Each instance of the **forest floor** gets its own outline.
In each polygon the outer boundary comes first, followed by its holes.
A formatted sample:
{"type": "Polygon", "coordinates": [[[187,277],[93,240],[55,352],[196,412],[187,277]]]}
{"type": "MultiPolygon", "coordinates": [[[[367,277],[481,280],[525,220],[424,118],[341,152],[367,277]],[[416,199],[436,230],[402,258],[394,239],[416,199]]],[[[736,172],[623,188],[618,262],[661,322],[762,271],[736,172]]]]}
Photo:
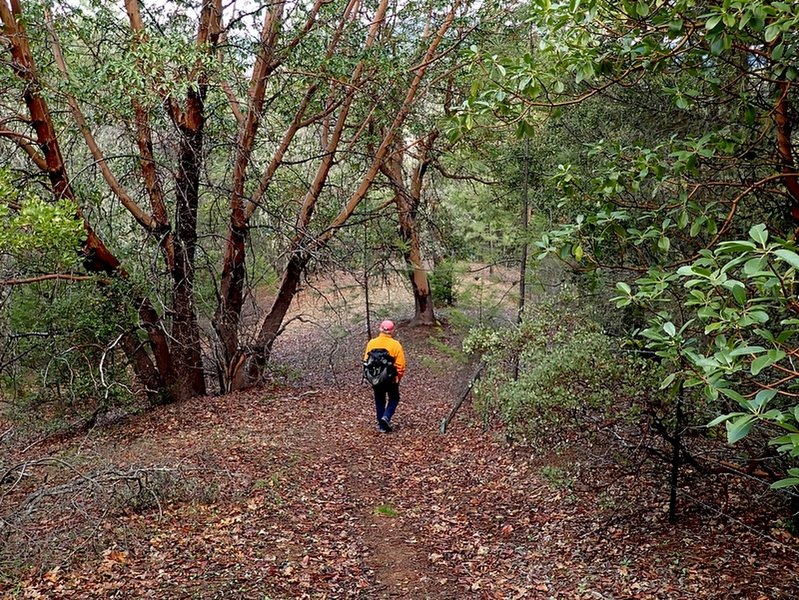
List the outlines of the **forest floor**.
{"type": "Polygon", "coordinates": [[[276,356],[286,362],[303,356],[307,377],[294,383],[166,406],[93,429],[89,434],[28,442],[9,434],[0,440],[14,462],[29,462],[27,480],[2,497],[0,512],[10,525],[0,539],[0,593],[9,598],[83,598],[434,599],[607,599],[748,598],[760,600],[798,597],[797,540],[752,510],[725,516],[682,497],[679,524],[667,523],[665,477],[655,470],[630,476],[602,460],[601,448],[562,449],[509,446],[498,426],[487,424],[468,403],[443,435],[440,424],[474,370],[452,350],[458,343],[443,330],[399,330],[410,364],[395,422],[398,430],[386,435],[376,431],[370,389],[360,384],[358,362],[364,334],[337,344],[334,356],[318,357],[318,335],[301,327],[276,356]],[[324,365],[337,364],[334,377],[324,365]]]}

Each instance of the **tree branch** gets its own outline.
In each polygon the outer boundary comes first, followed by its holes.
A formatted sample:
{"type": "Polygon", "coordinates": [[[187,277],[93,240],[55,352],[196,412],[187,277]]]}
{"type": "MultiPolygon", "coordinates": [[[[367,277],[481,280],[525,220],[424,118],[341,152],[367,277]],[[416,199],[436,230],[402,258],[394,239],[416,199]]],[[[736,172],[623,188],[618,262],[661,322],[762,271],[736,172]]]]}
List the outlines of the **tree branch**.
{"type": "Polygon", "coordinates": [[[45,159],[37,150],[31,142],[31,138],[20,133],[9,130],[0,130],[0,137],[4,137],[10,139],[29,156],[36,166],[41,170],[46,171],[47,167],[47,163],[45,159]]]}
{"type": "Polygon", "coordinates": [[[61,274],[47,274],[25,278],[10,279],[0,280],[0,287],[9,286],[25,285],[50,280],[83,281],[92,280],[96,277],[85,275],[61,274]]]}
{"type": "MultiPolygon", "coordinates": [[[[136,221],[148,231],[152,231],[156,224],[152,216],[148,214],[130,197],[110,170],[106,160],[87,123],[84,115],[74,95],[66,92],[66,97],[74,119],[79,127],[86,143],[101,171],[106,182],[125,208],[129,211],[136,221]]],[[[51,45],[56,65],[67,82],[69,82],[69,76],[65,60],[52,23],[52,17],[49,11],[45,11],[45,19],[50,37],[51,45]]]]}

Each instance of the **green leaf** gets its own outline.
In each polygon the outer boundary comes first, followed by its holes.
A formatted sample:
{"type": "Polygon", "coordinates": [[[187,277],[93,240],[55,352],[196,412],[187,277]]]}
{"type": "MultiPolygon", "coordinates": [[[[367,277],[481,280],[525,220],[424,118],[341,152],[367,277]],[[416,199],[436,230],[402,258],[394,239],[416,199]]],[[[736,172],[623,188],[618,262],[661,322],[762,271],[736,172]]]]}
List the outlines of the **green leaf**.
{"type": "Polygon", "coordinates": [[[689,232],[691,237],[695,237],[699,232],[707,219],[705,216],[700,216],[695,219],[691,225],[689,232]]]}
{"type": "Polygon", "coordinates": [[[770,488],[776,490],[799,485],[799,478],[786,478],[773,483],[770,486],[770,488]]]}
{"type": "Polygon", "coordinates": [[[725,241],[718,244],[718,249],[720,252],[737,253],[747,252],[755,250],[757,248],[755,244],[751,242],[742,240],[737,240],[733,241],[725,241]]]}
{"type": "MultiPolygon", "coordinates": [[[[724,33],[721,33],[711,41],[710,48],[712,55],[720,55],[724,51],[726,43],[726,37],[724,33]]],[[[710,36],[707,37],[710,38],[710,36]]]]}
{"type": "Polygon", "coordinates": [[[751,403],[757,412],[762,412],[763,407],[771,400],[776,396],[778,390],[769,389],[765,389],[758,392],[754,399],[751,403]]]}
{"type": "Polygon", "coordinates": [[[673,383],[674,380],[676,376],[677,375],[673,373],[664,378],[659,387],[662,390],[666,388],[673,383]]]}
{"type": "Polygon", "coordinates": [[[768,313],[761,310],[756,310],[748,313],[749,318],[754,322],[762,324],[767,322],[769,320],[768,313]]]}
{"type": "Polygon", "coordinates": [[[748,402],[741,394],[734,390],[727,388],[719,388],[719,392],[723,395],[733,400],[737,403],[742,407],[748,410],[750,409],[748,402]]]}
{"type": "Polygon", "coordinates": [[[676,333],[676,329],[675,325],[671,322],[667,322],[663,325],[663,329],[671,338],[675,337],[676,333]]]}
{"type": "Polygon", "coordinates": [[[750,229],[749,233],[750,237],[760,244],[765,245],[768,239],[768,232],[765,225],[761,223],[754,226],[750,229]]]}
{"type": "Polygon", "coordinates": [[[775,40],[782,32],[782,28],[780,23],[773,23],[766,28],[765,33],[765,42],[769,43],[775,40]]]}
{"type": "Polygon", "coordinates": [[[753,423],[754,417],[753,415],[744,415],[732,420],[726,422],[727,438],[729,443],[733,444],[742,439],[751,431],[753,423]]]}
{"type": "Polygon", "coordinates": [[[788,263],[793,267],[799,269],[799,255],[792,251],[787,249],[782,248],[774,251],[774,254],[784,261],[788,263]]]}
{"type": "Polygon", "coordinates": [[[751,368],[751,373],[753,376],[757,375],[765,368],[769,366],[775,362],[772,357],[765,355],[759,357],[752,361],[751,368]]]}
{"type": "Polygon", "coordinates": [[[732,413],[730,414],[726,414],[718,416],[706,425],[708,428],[717,426],[721,423],[726,421],[735,416],[743,414],[744,413],[732,413]]]}
{"type": "Polygon", "coordinates": [[[747,346],[745,347],[738,347],[734,349],[730,352],[730,356],[732,357],[745,355],[758,354],[766,351],[766,348],[759,346],[747,346]]]}
{"type": "Polygon", "coordinates": [[[737,285],[732,285],[732,292],[735,299],[741,306],[745,306],[747,297],[746,288],[741,283],[737,283],[737,285]]]}
{"type": "Polygon", "coordinates": [[[765,266],[768,264],[766,257],[761,256],[761,257],[754,258],[747,261],[744,266],[744,273],[749,276],[753,276],[764,271],[765,266]]]}

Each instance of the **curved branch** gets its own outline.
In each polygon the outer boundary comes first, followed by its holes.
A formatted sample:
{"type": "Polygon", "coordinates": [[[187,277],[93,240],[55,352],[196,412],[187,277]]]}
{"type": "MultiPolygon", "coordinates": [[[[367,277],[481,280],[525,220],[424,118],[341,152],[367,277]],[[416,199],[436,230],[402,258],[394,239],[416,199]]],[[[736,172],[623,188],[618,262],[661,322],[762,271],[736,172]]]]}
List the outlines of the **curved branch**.
{"type": "Polygon", "coordinates": [[[81,281],[93,280],[96,277],[85,275],[61,274],[46,274],[27,278],[24,278],[0,280],[0,287],[9,286],[25,285],[35,283],[52,280],[81,281]]]}
{"type": "MultiPolygon", "coordinates": [[[[149,231],[154,230],[156,223],[152,216],[146,213],[129,195],[124,189],[111,171],[103,154],[87,123],[84,115],[74,95],[67,92],[66,97],[74,119],[80,128],[85,141],[91,153],[99,167],[106,182],[125,208],[129,211],[136,221],[149,231]]],[[[45,18],[56,65],[66,81],[69,81],[68,70],[53,26],[51,14],[46,10],[45,18]]]]}
{"type": "Polygon", "coordinates": [[[36,166],[41,170],[46,171],[47,169],[47,163],[44,157],[39,153],[31,142],[31,138],[22,134],[9,130],[0,130],[0,137],[4,137],[10,139],[29,156],[36,166]]]}

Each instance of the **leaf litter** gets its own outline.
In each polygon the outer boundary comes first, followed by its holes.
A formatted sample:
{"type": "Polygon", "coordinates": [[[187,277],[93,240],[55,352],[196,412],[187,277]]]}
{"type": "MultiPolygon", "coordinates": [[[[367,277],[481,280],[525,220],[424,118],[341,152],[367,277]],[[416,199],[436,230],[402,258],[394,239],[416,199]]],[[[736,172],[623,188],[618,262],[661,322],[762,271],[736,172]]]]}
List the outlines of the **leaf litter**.
{"type": "MultiPolygon", "coordinates": [[[[607,466],[581,471],[589,485],[579,486],[549,480],[541,475],[549,450],[509,447],[495,423],[485,432],[482,418],[465,405],[445,435],[439,434],[439,425],[470,371],[427,341],[428,331],[400,330],[410,363],[393,434],[376,431],[370,389],[358,384],[359,343],[339,353],[336,376],[318,375],[293,385],[280,385],[162,407],[80,438],[37,445],[38,456],[62,456],[88,471],[104,465],[190,468],[184,492],[143,506],[123,504],[106,512],[85,510],[92,527],[78,527],[79,514],[34,512],[15,534],[5,534],[0,590],[10,598],[81,598],[458,599],[506,599],[793,598],[798,587],[796,540],[782,530],[768,537],[742,522],[731,522],[687,504],[680,524],[668,526],[662,485],[636,480],[607,466]],[[38,555],[40,560],[12,561],[7,552],[23,543],[20,531],[33,532],[42,540],[72,525],[74,548],[38,555]]],[[[293,354],[306,356],[314,337],[295,334],[277,356],[290,364],[293,354]]],[[[1,515],[9,515],[23,494],[4,495],[1,515]]],[[[42,482],[33,476],[29,487],[42,482]]]]}

